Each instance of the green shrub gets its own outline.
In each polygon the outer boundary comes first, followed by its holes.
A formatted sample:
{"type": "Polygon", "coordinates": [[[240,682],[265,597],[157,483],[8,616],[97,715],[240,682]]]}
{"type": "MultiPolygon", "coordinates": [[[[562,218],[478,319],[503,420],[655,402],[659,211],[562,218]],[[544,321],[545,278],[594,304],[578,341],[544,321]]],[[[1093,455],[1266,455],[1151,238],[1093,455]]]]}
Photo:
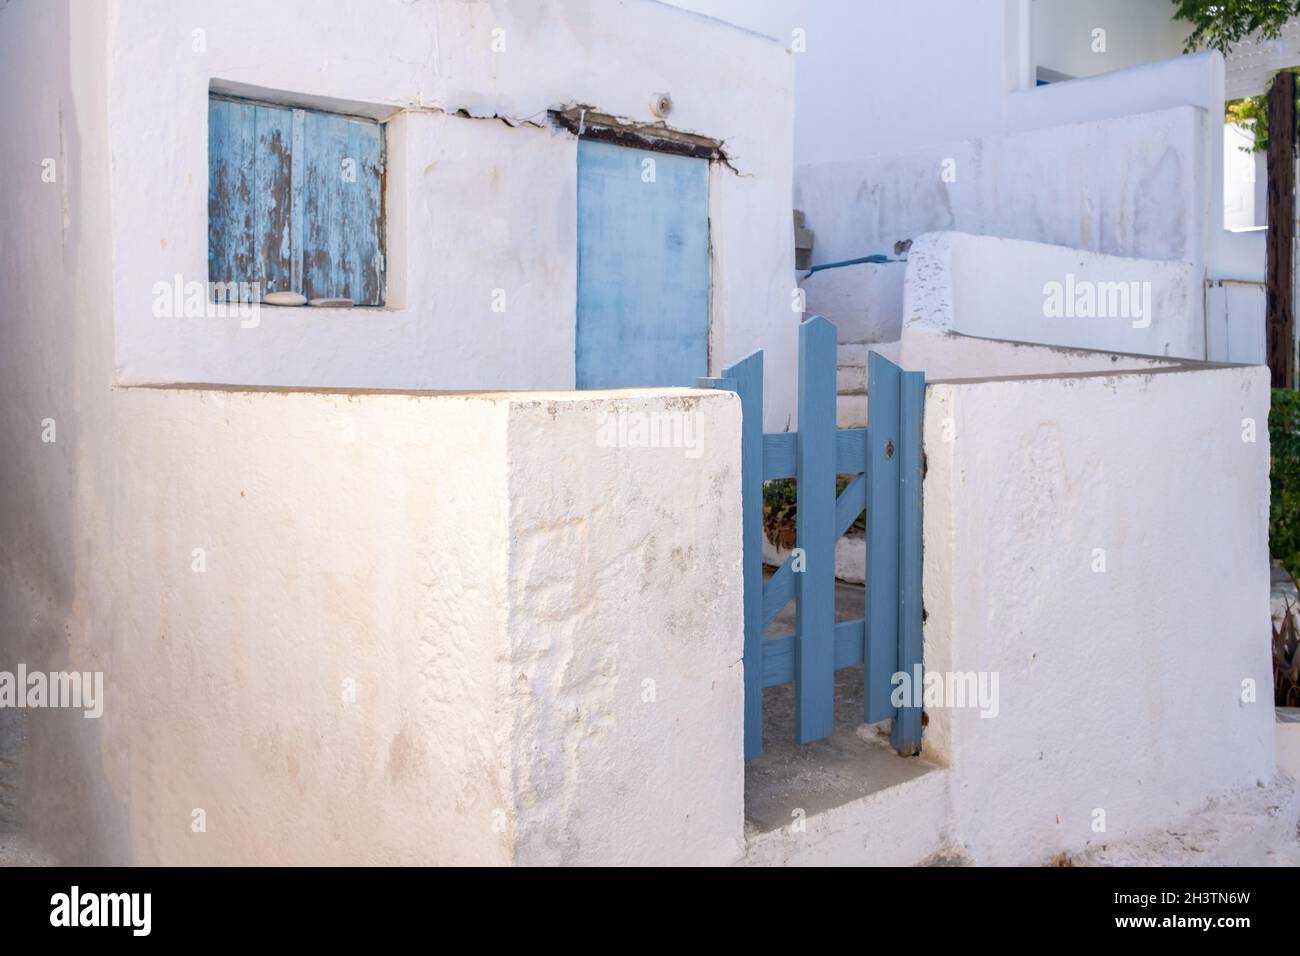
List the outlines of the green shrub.
{"type": "MultiPolygon", "coordinates": [[[[797,481],[791,478],[765,481],[763,492],[763,519],[765,532],[769,541],[781,548],[788,549],[795,547],[797,506],[797,481]]],[[[838,475],[836,485],[836,495],[840,494],[856,476],[850,475],[838,475]]],[[[859,515],[848,532],[861,532],[865,530],[865,515],[859,515]]]]}
{"type": "Polygon", "coordinates": [[[1270,491],[1270,552],[1273,558],[1280,560],[1293,577],[1300,576],[1300,392],[1274,388],[1269,419],[1269,429],[1271,448],[1270,491]]]}

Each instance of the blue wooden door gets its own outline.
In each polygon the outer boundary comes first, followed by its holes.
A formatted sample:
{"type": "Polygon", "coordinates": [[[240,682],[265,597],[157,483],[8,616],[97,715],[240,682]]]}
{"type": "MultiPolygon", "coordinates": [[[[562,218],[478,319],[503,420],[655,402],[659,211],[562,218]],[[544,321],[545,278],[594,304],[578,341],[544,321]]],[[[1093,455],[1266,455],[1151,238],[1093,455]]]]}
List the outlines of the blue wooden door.
{"type": "Polygon", "coordinates": [[[576,352],[576,384],[579,389],[642,386],[687,386],[707,373],[709,307],[708,160],[634,149],[582,138],[578,145],[578,282],[576,352]]]}

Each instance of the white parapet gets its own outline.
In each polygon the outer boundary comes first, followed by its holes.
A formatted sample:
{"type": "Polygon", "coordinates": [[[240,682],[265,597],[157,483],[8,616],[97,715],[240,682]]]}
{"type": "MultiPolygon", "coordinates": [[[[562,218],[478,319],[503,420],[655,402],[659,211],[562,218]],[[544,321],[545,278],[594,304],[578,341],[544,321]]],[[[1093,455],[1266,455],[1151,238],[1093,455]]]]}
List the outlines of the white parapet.
{"type": "Polygon", "coordinates": [[[1118,370],[1170,366],[1177,360],[1205,358],[1205,337],[1200,280],[1187,262],[1123,258],[1041,243],[945,232],[920,235],[910,249],[905,284],[901,357],[904,367],[925,370],[928,379],[1118,370]]]}
{"type": "Polygon", "coordinates": [[[79,727],[129,816],[129,861],[166,864],[723,863],[739,859],[742,845],[742,635],[739,402],[727,392],[680,390],[476,395],[142,388],[116,390],[118,490],[111,509],[120,559],[112,576],[113,614],[96,628],[97,652],[105,662],[108,705],[99,727],[79,727]],[[204,832],[191,828],[195,810],[202,810],[204,832]]]}
{"type": "Polygon", "coordinates": [[[954,827],[968,856],[980,863],[1043,863],[1058,851],[1076,852],[1169,826],[1202,808],[1208,799],[1272,781],[1275,767],[1269,626],[1268,491],[1269,374],[1263,367],[1225,367],[939,384],[928,388],[925,421],[925,660],[930,674],[997,676],[997,708],[929,706],[924,752],[953,771],[954,827]]]}

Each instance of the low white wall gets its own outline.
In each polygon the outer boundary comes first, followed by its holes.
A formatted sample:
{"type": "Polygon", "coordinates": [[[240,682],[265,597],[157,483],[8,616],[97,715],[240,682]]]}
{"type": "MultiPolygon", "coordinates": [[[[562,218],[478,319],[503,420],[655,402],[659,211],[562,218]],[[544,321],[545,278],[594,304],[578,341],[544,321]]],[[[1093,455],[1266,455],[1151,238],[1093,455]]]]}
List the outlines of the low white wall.
{"type": "MultiPolygon", "coordinates": [[[[376,0],[359,6],[342,0],[295,0],[269,5],[251,0],[134,0],[109,4],[107,94],[80,120],[107,122],[112,151],[111,180],[117,381],[127,383],[175,382],[446,389],[573,388],[577,271],[575,135],[552,127],[546,111],[579,105],[648,125],[652,95],[667,91],[674,102],[668,125],[724,142],[728,161],[713,163],[709,186],[712,278],[710,352],[714,372],[758,348],[766,348],[769,427],[785,423],[795,394],[796,330],[788,304],[794,283],[791,208],[793,69],[791,54],[769,39],[650,0],[588,4],[376,0]],[[387,120],[386,198],[389,299],[383,310],[265,309],[256,329],[236,320],[153,316],[154,283],[207,279],[207,95],[213,81],[367,112],[387,120]],[[505,312],[494,311],[495,290],[504,290],[505,312]]],[[[42,148],[57,156],[57,141],[42,148]]]]}
{"type": "Polygon", "coordinates": [[[737,861],[743,852],[743,607],[739,401],[732,393],[635,389],[598,395],[511,397],[507,437],[509,472],[509,665],[498,672],[511,682],[511,737],[516,861],[523,864],[714,865],[737,861]],[[669,427],[685,423],[692,448],[635,446],[637,420],[669,427]],[[602,430],[613,420],[627,421],[630,448],[601,448],[602,430]]]}
{"type": "Polygon", "coordinates": [[[926,410],[925,552],[926,666],[928,671],[999,674],[999,710],[993,719],[974,709],[930,708],[924,751],[952,769],[955,829],[969,855],[978,863],[1044,863],[1055,853],[1114,841],[1185,817],[1216,794],[1270,780],[1275,769],[1269,634],[1267,370],[1256,366],[929,385],[926,410]],[[1243,702],[1243,681],[1255,682],[1255,703],[1243,702]],[[1097,809],[1105,812],[1105,831],[1094,830],[1097,809]]]}
{"type": "Polygon", "coordinates": [[[926,370],[928,379],[1115,370],[1168,364],[1168,358],[1197,359],[1204,357],[1204,330],[1200,315],[1200,285],[1187,263],[1128,259],[1044,244],[954,233],[932,233],[916,238],[909,255],[904,293],[904,320],[901,355],[904,367],[926,370]],[[1127,283],[1130,317],[1070,317],[1047,313],[1057,290],[1060,304],[1090,283],[1097,305],[1123,305],[1123,298],[1112,299],[1102,283],[1127,283]]]}
{"type": "MultiPolygon", "coordinates": [[[[111,612],[96,623],[93,652],[105,672],[105,717],[66,724],[55,711],[30,713],[32,746],[84,745],[94,756],[91,768],[64,765],[70,779],[103,772],[127,819],[117,862],[159,864],[728,863],[742,848],[742,626],[738,400],[728,392],[682,390],[466,395],[127,388],[112,394],[118,436],[105,507],[113,516],[114,550],[95,559],[111,612]],[[630,430],[608,432],[605,416],[684,427],[682,447],[641,447],[630,430]],[[191,829],[195,809],[204,811],[205,832],[191,829]]],[[[75,790],[63,807],[34,790],[41,826],[54,832],[93,820],[103,811],[75,790]]],[[[57,848],[68,860],[83,860],[86,846],[69,840],[57,848]]]]}

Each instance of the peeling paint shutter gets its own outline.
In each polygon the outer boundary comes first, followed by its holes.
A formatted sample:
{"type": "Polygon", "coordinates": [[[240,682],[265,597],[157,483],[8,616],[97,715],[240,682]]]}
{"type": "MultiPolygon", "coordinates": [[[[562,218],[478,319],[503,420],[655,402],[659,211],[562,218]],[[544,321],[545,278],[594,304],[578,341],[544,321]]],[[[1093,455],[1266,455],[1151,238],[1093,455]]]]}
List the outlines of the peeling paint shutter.
{"type": "Polygon", "coordinates": [[[263,292],[292,290],[292,251],[290,239],[291,194],[292,109],[248,104],[213,98],[209,104],[209,282],[260,282],[263,292]]]}
{"type": "Polygon", "coordinates": [[[384,268],[381,240],[382,143],[379,124],[339,115],[307,111],[305,118],[303,166],[304,182],[302,194],[304,235],[303,258],[304,293],[309,297],[347,297],[361,305],[382,305],[384,268]]]}
{"type": "Polygon", "coordinates": [[[310,298],[351,298],[356,305],[382,306],[384,299],[383,207],[383,134],[379,123],[335,114],[211,97],[209,103],[209,282],[260,282],[263,291],[296,291],[310,298]]]}

